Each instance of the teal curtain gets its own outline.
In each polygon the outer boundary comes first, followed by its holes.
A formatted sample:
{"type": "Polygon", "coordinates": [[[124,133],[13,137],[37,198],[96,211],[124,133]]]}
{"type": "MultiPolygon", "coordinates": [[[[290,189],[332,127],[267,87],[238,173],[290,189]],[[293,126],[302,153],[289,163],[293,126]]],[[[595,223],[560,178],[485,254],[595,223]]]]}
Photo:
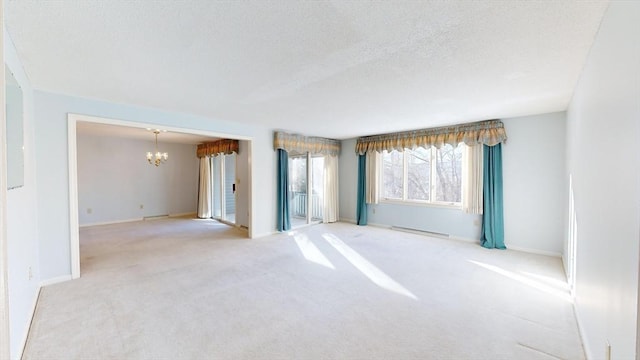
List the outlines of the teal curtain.
{"type": "Polygon", "coordinates": [[[367,215],[366,192],[366,155],[358,155],[358,167],[357,200],[357,213],[356,211],[357,223],[359,225],[367,225],[367,215]]]}
{"type": "Polygon", "coordinates": [[[483,204],[483,218],[481,240],[482,247],[489,248],[506,249],[504,242],[503,194],[502,162],[501,147],[500,143],[493,146],[483,145],[483,195],[484,199],[483,204]]]}
{"type": "Polygon", "coordinates": [[[285,150],[279,149],[277,150],[278,162],[277,195],[277,231],[286,231],[291,229],[291,225],[289,207],[289,194],[288,190],[289,186],[288,165],[288,154],[285,150]]]}

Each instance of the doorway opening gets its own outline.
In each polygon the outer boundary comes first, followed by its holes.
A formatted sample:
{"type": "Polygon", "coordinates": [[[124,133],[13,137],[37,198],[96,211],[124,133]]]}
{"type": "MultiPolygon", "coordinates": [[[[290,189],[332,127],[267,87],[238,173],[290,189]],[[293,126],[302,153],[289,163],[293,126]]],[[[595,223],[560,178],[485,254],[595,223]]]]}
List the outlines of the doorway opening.
{"type": "MultiPolygon", "coordinates": [[[[80,278],[80,231],[78,185],[78,152],[77,129],[78,123],[91,123],[97,125],[109,125],[115,127],[131,128],[138,131],[158,127],[158,124],[139,123],[77,114],[68,114],[68,153],[69,175],[69,230],[71,279],[80,278]]],[[[235,208],[241,205],[243,224],[247,229],[249,239],[253,237],[254,220],[252,202],[252,171],[251,167],[252,137],[247,137],[220,133],[167,126],[162,126],[163,130],[178,135],[191,135],[212,138],[226,138],[240,140],[243,148],[241,174],[243,181],[243,189],[242,200],[239,204],[232,195],[229,200],[233,202],[224,208],[228,213],[227,218],[233,214],[233,223],[237,222],[235,208]]],[[[233,165],[233,170],[228,171],[233,178],[237,175],[236,166],[236,160],[228,162],[233,165]]],[[[147,206],[140,205],[139,209],[146,211],[147,206]]],[[[88,213],[96,213],[87,208],[88,213]]],[[[230,181],[232,191],[234,182],[230,181]]]]}

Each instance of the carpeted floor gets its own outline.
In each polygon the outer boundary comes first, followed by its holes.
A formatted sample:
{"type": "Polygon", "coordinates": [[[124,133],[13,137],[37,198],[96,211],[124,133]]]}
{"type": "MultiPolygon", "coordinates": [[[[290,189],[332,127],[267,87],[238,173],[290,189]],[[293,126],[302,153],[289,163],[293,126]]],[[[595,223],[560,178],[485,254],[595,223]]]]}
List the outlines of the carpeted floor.
{"type": "Polygon", "coordinates": [[[294,232],[253,240],[244,239],[244,232],[210,221],[183,219],[160,220],[81,228],[81,279],[43,287],[23,359],[580,359],[584,357],[560,259],[512,251],[486,250],[478,245],[377,228],[341,223],[313,226],[294,232]]]}

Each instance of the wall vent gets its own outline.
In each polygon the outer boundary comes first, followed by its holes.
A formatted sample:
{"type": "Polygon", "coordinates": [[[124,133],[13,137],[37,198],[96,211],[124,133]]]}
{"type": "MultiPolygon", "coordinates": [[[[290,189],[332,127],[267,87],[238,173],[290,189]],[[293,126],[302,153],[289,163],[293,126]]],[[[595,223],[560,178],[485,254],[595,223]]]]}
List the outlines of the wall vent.
{"type": "Polygon", "coordinates": [[[436,232],[425,230],[411,228],[398,226],[392,226],[391,229],[393,230],[406,232],[419,234],[443,238],[449,238],[450,236],[449,234],[436,232]]]}
{"type": "Polygon", "coordinates": [[[164,219],[169,217],[168,213],[167,215],[162,215],[148,216],[143,218],[143,220],[153,220],[164,219]]]}

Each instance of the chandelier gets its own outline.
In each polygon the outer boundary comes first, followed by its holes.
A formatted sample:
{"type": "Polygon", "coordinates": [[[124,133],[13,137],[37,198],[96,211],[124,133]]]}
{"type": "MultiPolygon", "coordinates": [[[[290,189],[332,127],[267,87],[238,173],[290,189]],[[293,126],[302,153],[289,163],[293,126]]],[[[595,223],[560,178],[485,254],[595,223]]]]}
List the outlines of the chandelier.
{"type": "Polygon", "coordinates": [[[159,129],[155,129],[153,132],[155,135],[155,155],[151,152],[147,152],[146,155],[147,161],[148,159],[149,164],[154,164],[154,165],[159,167],[160,163],[164,163],[168,158],[168,154],[169,153],[165,152],[162,153],[158,151],[158,135],[161,131],[159,129]]]}

